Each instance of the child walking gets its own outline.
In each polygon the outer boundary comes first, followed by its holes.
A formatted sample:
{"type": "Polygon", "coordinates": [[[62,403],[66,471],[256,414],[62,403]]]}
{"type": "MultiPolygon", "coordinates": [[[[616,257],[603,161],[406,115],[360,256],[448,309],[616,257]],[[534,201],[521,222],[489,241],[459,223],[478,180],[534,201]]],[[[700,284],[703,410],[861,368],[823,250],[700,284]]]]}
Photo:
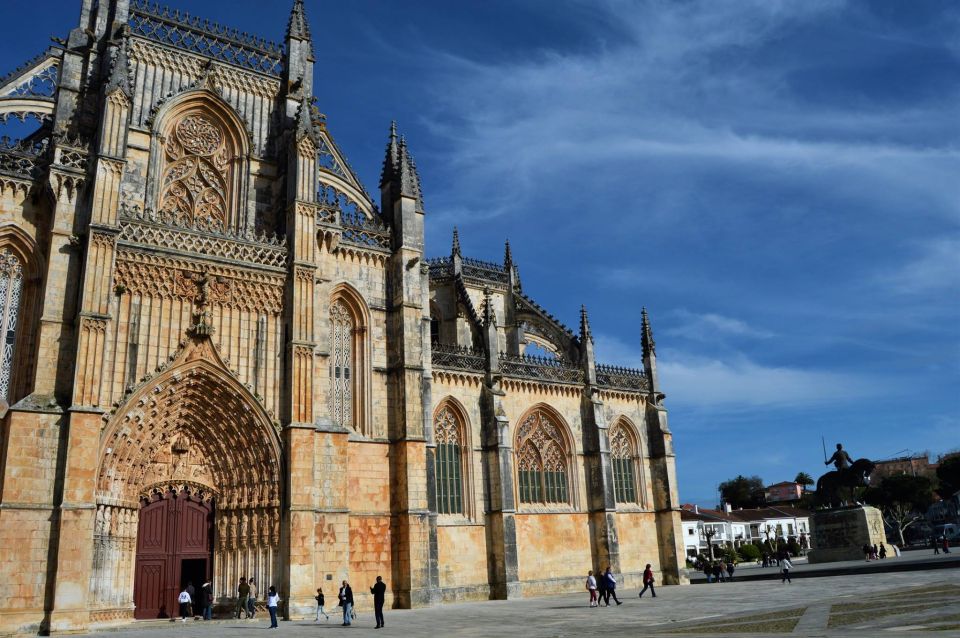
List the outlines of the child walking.
{"type": "Polygon", "coordinates": [[[326,620],[329,621],[329,615],[324,612],[324,607],[325,598],[321,588],[317,588],[317,596],[315,597],[318,606],[317,609],[315,622],[319,622],[321,615],[325,616],[326,620]]]}

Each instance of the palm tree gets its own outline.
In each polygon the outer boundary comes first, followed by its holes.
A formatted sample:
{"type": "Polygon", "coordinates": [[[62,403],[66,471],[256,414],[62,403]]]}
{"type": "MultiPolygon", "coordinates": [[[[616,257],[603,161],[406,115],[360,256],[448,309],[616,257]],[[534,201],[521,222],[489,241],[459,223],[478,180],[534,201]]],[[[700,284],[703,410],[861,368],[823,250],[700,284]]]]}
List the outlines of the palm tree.
{"type": "Polygon", "coordinates": [[[795,480],[796,483],[804,487],[804,488],[809,485],[813,485],[814,481],[810,474],[801,471],[796,475],[795,480]]]}

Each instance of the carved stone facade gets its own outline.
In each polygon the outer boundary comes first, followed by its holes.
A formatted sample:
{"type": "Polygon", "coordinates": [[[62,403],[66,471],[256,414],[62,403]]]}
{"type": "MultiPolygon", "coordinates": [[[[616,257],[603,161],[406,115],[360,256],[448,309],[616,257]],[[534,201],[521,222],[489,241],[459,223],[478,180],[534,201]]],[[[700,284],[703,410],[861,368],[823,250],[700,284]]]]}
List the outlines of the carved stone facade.
{"type": "Polygon", "coordinates": [[[679,582],[679,522],[673,449],[656,372],[655,348],[646,314],[642,321],[644,370],[597,365],[585,310],[576,335],[524,293],[509,248],[502,264],[463,257],[456,237],[449,257],[425,261],[423,193],[410,149],[391,127],[376,203],[360,183],[313,103],[314,49],[301,0],[294,0],[284,43],[278,45],[139,0],[81,0],[81,21],[64,42],[0,80],[0,119],[36,120],[38,131],[20,142],[0,142],[0,541],[0,579],[10,591],[0,612],[0,633],[75,631],[168,613],[183,582],[211,579],[218,607],[230,607],[240,576],[280,588],[290,618],[312,613],[316,587],[350,578],[358,594],[379,574],[388,582],[388,605],[408,607],[462,599],[504,598],[581,588],[584,570],[612,565],[628,586],[638,583],[645,562],[653,564],[663,582],[679,582]]]}

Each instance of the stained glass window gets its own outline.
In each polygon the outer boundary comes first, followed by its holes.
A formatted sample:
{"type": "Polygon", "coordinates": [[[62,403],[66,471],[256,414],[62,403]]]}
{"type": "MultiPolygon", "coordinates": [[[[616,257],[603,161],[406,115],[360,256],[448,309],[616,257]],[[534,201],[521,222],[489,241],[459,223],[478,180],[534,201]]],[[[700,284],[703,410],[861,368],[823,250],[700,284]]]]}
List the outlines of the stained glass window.
{"type": "Polygon", "coordinates": [[[22,265],[17,256],[4,247],[0,252],[0,330],[3,337],[3,349],[0,361],[0,396],[8,400],[12,369],[17,325],[23,281],[23,272],[22,265]]]}
{"type": "Polygon", "coordinates": [[[520,424],[517,435],[519,496],[522,503],[559,504],[569,503],[566,445],[558,428],[542,411],[538,410],[532,413],[520,424]]]}
{"type": "Polygon", "coordinates": [[[463,492],[463,445],[464,441],[462,424],[450,407],[444,407],[437,415],[435,420],[436,458],[436,476],[437,512],[443,514],[465,514],[463,492]]]}
{"type": "Polygon", "coordinates": [[[339,299],[332,304],[330,313],[331,319],[331,335],[332,351],[330,360],[331,392],[331,413],[335,422],[344,427],[353,427],[353,383],[352,374],[354,350],[354,324],[351,313],[339,299]]]}
{"type": "Polygon", "coordinates": [[[616,503],[638,503],[638,498],[635,471],[635,460],[636,454],[632,440],[624,425],[618,422],[611,430],[609,436],[614,479],[614,491],[616,503]]]}

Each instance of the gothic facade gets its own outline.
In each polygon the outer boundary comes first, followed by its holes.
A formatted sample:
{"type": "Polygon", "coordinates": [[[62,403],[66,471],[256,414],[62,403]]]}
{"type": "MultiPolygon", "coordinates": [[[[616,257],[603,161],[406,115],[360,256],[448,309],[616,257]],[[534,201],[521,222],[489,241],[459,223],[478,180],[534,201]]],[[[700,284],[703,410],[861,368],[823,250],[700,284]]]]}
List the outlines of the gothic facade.
{"type": "Polygon", "coordinates": [[[645,312],[641,322],[644,370],[623,369],[597,363],[585,309],[576,334],[538,305],[524,290],[508,245],[502,264],[463,257],[456,234],[448,257],[426,259],[424,202],[416,167],[405,140],[391,127],[376,201],[355,176],[313,101],[314,49],[302,1],[295,0],[283,44],[273,43],[139,0],[81,0],[80,21],[67,38],[0,80],[0,121],[36,121],[38,129],[17,142],[0,141],[0,531],[1,633],[76,630],[169,614],[183,582],[212,580],[218,605],[229,605],[241,575],[279,586],[291,618],[310,614],[318,585],[331,595],[342,578],[354,581],[358,595],[379,574],[389,583],[388,604],[403,608],[454,600],[504,598],[581,589],[585,571],[610,565],[633,586],[649,561],[665,583],[679,582],[682,551],[673,449],[657,375],[654,341],[645,312]]]}

